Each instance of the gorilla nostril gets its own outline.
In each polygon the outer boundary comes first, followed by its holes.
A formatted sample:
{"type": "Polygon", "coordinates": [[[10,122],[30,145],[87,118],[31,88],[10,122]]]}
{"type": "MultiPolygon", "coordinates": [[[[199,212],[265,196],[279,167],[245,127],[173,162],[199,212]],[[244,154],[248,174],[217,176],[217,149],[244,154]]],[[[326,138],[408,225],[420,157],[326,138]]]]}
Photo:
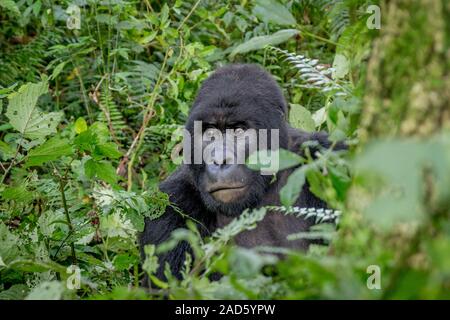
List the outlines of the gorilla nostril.
{"type": "Polygon", "coordinates": [[[213,160],[213,165],[217,166],[221,166],[223,163],[224,162],[219,159],[215,158],[213,160]]]}
{"type": "Polygon", "coordinates": [[[222,167],[226,167],[233,163],[233,159],[231,157],[223,158],[219,157],[215,157],[212,162],[213,165],[218,166],[222,168],[222,167]]]}

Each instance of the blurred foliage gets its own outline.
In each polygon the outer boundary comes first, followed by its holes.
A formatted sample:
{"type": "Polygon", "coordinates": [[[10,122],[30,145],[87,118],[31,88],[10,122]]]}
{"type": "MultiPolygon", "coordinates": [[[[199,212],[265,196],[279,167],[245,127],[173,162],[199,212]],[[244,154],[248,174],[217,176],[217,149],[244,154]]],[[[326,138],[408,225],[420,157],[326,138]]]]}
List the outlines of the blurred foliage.
{"type": "Polygon", "coordinates": [[[241,1],[57,0],[4,0],[0,2],[0,258],[0,299],[147,299],[151,298],[334,299],[387,299],[450,298],[450,149],[449,118],[450,4],[444,0],[383,1],[353,0],[312,0],[290,1],[264,0],[241,1]],[[282,87],[290,106],[288,118],[293,127],[309,131],[327,130],[333,142],[346,139],[351,149],[345,153],[318,150],[315,158],[306,150],[304,158],[280,150],[283,168],[300,165],[280,192],[283,206],[248,211],[209,238],[201,239],[194,222],[188,220],[188,229],[175,230],[166,244],[145,247],[146,259],[141,264],[136,238],[145,218],[158,218],[170,204],[167,195],[157,191],[157,184],[171,173],[180,162],[171,155],[181,141],[181,129],[200,84],[215,68],[231,62],[259,63],[272,73],[282,87]],[[233,246],[233,237],[238,233],[255,227],[270,210],[315,218],[317,223],[309,232],[292,234],[289,238],[323,239],[329,246],[312,245],[307,253],[267,247],[248,249],[233,246]],[[171,248],[179,241],[190,242],[195,256],[187,256],[182,280],[175,279],[166,266],[167,281],[163,282],[152,276],[159,264],[155,254],[171,248]],[[328,202],[333,210],[290,207],[307,180],[313,193],[328,202]],[[372,5],[381,6],[381,30],[367,28],[374,12],[367,9],[372,5]],[[140,289],[140,280],[146,272],[156,284],[149,290],[140,289]],[[219,272],[225,276],[212,283],[207,276],[219,272]]]}

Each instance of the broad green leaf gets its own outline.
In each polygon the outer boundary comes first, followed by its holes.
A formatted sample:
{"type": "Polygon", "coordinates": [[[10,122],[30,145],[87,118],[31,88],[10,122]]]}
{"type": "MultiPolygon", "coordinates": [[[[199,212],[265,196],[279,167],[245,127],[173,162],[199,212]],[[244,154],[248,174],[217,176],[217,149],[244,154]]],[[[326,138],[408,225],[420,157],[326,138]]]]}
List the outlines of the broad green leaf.
{"type": "Polygon", "coordinates": [[[118,146],[114,143],[112,142],[108,142],[106,143],[100,144],[96,146],[93,156],[94,158],[97,154],[98,155],[102,157],[114,158],[118,158],[122,156],[122,153],[118,150],[118,146]]]}
{"type": "Polygon", "coordinates": [[[273,169],[273,173],[292,167],[296,166],[303,163],[304,159],[300,156],[290,151],[283,149],[273,150],[262,150],[255,152],[248,157],[247,161],[247,165],[251,170],[272,171],[273,169]]]}
{"type": "Polygon", "coordinates": [[[95,122],[89,127],[89,131],[92,131],[96,136],[98,143],[103,143],[108,141],[110,137],[109,131],[107,126],[105,123],[99,122],[95,122]]]}
{"type": "Polygon", "coordinates": [[[65,61],[66,62],[62,62],[55,67],[52,73],[51,78],[51,79],[55,79],[63,70],[67,62],[65,61]]]}
{"type": "Polygon", "coordinates": [[[134,255],[132,255],[128,253],[121,253],[123,254],[119,254],[114,258],[113,263],[116,269],[119,270],[126,270],[138,263],[139,263],[139,259],[134,255]]]}
{"type": "Polygon", "coordinates": [[[288,9],[277,1],[273,0],[257,0],[255,6],[253,10],[253,14],[263,21],[268,23],[272,23],[278,25],[295,25],[296,21],[294,17],[288,9]]]}
{"type": "Polygon", "coordinates": [[[17,202],[23,202],[25,203],[31,201],[33,198],[33,193],[31,193],[28,189],[27,191],[26,185],[22,184],[21,185],[8,187],[4,189],[1,193],[1,196],[2,200],[13,200],[17,202]]]}
{"type": "Polygon", "coordinates": [[[295,35],[299,34],[299,31],[294,29],[284,29],[286,30],[281,30],[271,35],[259,36],[252,38],[246,42],[238,46],[232,51],[231,55],[232,57],[240,53],[244,53],[256,50],[261,49],[269,45],[277,45],[284,42],[288,40],[295,35]]]}
{"type": "Polygon", "coordinates": [[[282,205],[286,206],[290,206],[294,205],[296,200],[299,196],[303,186],[305,182],[305,170],[301,167],[293,172],[288,178],[286,184],[281,188],[280,193],[280,198],[282,205]]]}
{"type": "Polygon", "coordinates": [[[345,77],[348,73],[350,69],[350,65],[349,61],[344,55],[340,54],[336,54],[333,63],[333,67],[332,78],[335,79],[341,79],[345,77]]]}
{"type": "Polygon", "coordinates": [[[139,232],[145,231],[144,230],[145,224],[144,215],[138,213],[134,211],[130,211],[126,213],[126,217],[130,220],[134,228],[139,232]]]}
{"type": "Polygon", "coordinates": [[[86,122],[84,118],[80,117],[76,120],[75,125],[75,127],[74,125],[75,131],[78,135],[79,134],[89,129],[86,122]]]}
{"type": "MultiPolygon", "coordinates": [[[[28,293],[29,289],[27,285],[23,284],[16,284],[14,285],[13,285],[7,290],[0,292],[0,300],[23,300],[26,296],[28,293]]],[[[0,259],[1,261],[1,256],[0,259]]]]}
{"type": "Polygon", "coordinates": [[[64,274],[66,269],[65,267],[51,260],[45,259],[47,260],[33,259],[25,259],[19,258],[21,259],[15,259],[10,263],[8,265],[9,268],[26,272],[43,272],[51,270],[64,274]]]}
{"type": "Polygon", "coordinates": [[[56,132],[56,127],[60,121],[62,114],[57,112],[45,113],[39,110],[39,109],[36,105],[39,97],[48,92],[48,85],[46,81],[44,81],[37,83],[28,83],[20,87],[18,91],[8,95],[9,103],[6,114],[10,121],[10,124],[25,137],[31,139],[40,139],[52,133],[56,132]]]}
{"type": "Polygon", "coordinates": [[[8,130],[12,128],[11,124],[7,123],[6,124],[0,125],[0,131],[4,131],[8,130]]]}
{"type": "Polygon", "coordinates": [[[105,124],[98,122],[93,123],[87,130],[80,133],[75,139],[75,145],[79,147],[81,151],[87,151],[93,153],[97,145],[106,143],[109,139],[109,132],[105,124]]]}
{"type": "Polygon", "coordinates": [[[111,184],[115,184],[118,178],[114,168],[109,162],[105,161],[95,161],[94,159],[90,159],[84,164],[85,173],[88,178],[96,177],[102,180],[111,184]]]}
{"type": "Polygon", "coordinates": [[[316,127],[318,127],[323,124],[326,120],[327,115],[326,112],[326,107],[322,107],[314,112],[312,115],[312,120],[313,118],[316,127]]]}
{"type": "Polygon", "coordinates": [[[350,187],[351,181],[346,172],[345,172],[343,167],[339,167],[339,166],[334,167],[330,166],[328,169],[329,175],[334,188],[338,197],[340,201],[345,201],[347,193],[348,188],[350,187]]]}
{"type": "Polygon", "coordinates": [[[302,106],[297,104],[291,104],[291,107],[289,113],[289,122],[293,127],[309,132],[311,132],[315,130],[315,123],[309,110],[308,110],[302,106]]]}
{"type": "Polygon", "coordinates": [[[63,156],[65,156],[73,154],[73,150],[72,147],[67,139],[62,139],[58,137],[53,137],[47,141],[43,144],[31,150],[28,155],[25,167],[40,165],[46,162],[56,160],[63,156]]]}
{"type": "Polygon", "coordinates": [[[259,273],[263,267],[277,262],[277,257],[274,255],[260,254],[253,250],[241,247],[236,246],[231,249],[227,258],[230,270],[232,270],[235,274],[239,274],[241,278],[245,279],[246,278],[250,279],[254,277],[254,275],[259,273]]]}
{"type": "Polygon", "coordinates": [[[65,289],[63,283],[58,281],[51,281],[49,282],[43,282],[38,286],[34,288],[26,298],[26,300],[58,300],[62,299],[65,289]]]}
{"type": "Polygon", "coordinates": [[[12,158],[14,155],[15,151],[11,146],[4,142],[0,140],[0,159],[5,160],[12,158]]]}
{"type": "Polygon", "coordinates": [[[18,236],[12,233],[4,223],[0,221],[0,255],[2,262],[3,260],[3,265],[8,265],[9,267],[9,262],[17,258],[20,254],[20,250],[18,246],[19,240],[18,236]]]}

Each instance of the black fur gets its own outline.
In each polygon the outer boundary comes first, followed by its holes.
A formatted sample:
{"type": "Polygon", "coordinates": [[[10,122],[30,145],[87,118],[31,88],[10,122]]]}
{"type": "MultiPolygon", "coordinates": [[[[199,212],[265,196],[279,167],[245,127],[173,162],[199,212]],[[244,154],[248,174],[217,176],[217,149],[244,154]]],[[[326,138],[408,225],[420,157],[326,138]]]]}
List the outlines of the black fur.
{"type": "MultiPolygon", "coordinates": [[[[230,65],[218,70],[204,82],[195,101],[185,127],[192,133],[194,120],[201,120],[207,122],[213,119],[217,122],[221,117],[234,121],[245,120],[253,129],[280,129],[280,147],[288,149],[301,154],[301,145],[307,141],[316,141],[322,146],[329,148],[330,144],[325,133],[306,133],[289,127],[286,120],[287,105],[279,87],[272,77],[258,66],[252,65],[230,65]]],[[[254,208],[266,205],[280,205],[278,192],[285,182],[291,170],[278,173],[276,182],[271,184],[272,176],[263,176],[256,172],[252,172],[252,189],[240,203],[229,205],[217,203],[203,189],[199,181],[204,165],[182,165],[168,179],[161,183],[160,190],[169,194],[171,202],[186,214],[201,222],[199,229],[203,236],[207,236],[217,228],[224,225],[247,208],[254,208]]],[[[312,223],[300,218],[273,213],[267,215],[255,230],[244,232],[236,237],[236,243],[241,246],[270,245],[307,249],[309,242],[305,240],[287,242],[286,234],[307,230],[312,223]]],[[[173,230],[185,227],[185,219],[170,206],[159,219],[146,221],[145,229],[140,238],[141,249],[145,244],[159,244],[167,240],[173,230]]],[[[160,267],[156,276],[163,278],[164,264],[168,262],[173,273],[178,275],[183,263],[186,251],[190,249],[186,243],[180,243],[176,248],[159,257],[160,267]]],[[[296,203],[300,207],[311,207],[322,208],[327,205],[311,193],[306,183],[296,203]]]]}

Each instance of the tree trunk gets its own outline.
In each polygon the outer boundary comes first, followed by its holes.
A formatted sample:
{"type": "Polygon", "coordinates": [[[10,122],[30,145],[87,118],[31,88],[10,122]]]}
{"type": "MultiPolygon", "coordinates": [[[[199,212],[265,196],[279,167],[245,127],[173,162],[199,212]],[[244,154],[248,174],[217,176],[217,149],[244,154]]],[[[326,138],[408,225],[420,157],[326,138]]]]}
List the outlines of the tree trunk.
{"type": "Polygon", "coordinates": [[[444,128],[450,128],[450,77],[449,73],[450,59],[450,0],[400,0],[398,1],[384,1],[381,6],[381,27],[379,37],[375,40],[373,52],[368,64],[366,89],[361,122],[361,140],[365,141],[370,138],[397,136],[427,136],[444,128]]]}

